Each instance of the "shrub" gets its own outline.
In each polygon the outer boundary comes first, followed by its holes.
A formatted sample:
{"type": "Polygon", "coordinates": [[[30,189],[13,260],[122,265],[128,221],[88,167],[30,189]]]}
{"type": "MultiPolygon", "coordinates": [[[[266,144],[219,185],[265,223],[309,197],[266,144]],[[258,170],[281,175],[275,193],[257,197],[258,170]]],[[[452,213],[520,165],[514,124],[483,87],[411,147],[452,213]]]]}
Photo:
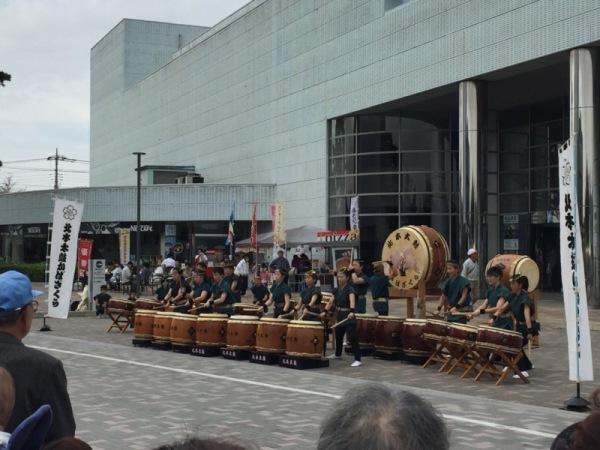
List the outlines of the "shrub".
{"type": "Polygon", "coordinates": [[[46,266],[44,262],[30,263],[13,263],[7,262],[5,263],[0,263],[0,273],[2,273],[11,270],[15,270],[23,273],[29,277],[32,282],[45,282],[45,274],[46,266]]]}

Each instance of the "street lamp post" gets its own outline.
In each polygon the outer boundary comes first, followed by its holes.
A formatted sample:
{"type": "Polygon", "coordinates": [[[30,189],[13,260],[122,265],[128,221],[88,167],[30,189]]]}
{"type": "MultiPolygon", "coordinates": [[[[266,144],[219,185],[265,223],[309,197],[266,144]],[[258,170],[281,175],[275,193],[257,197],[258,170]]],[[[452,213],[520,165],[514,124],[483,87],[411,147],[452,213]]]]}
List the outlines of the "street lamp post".
{"type": "Polygon", "coordinates": [[[137,216],[136,239],[136,249],[137,267],[137,271],[136,296],[139,297],[140,292],[141,280],[139,279],[139,275],[141,268],[142,264],[141,253],[141,227],[140,223],[141,207],[141,157],[146,154],[143,152],[134,152],[133,154],[137,156],[137,166],[136,170],[137,174],[137,216]]]}

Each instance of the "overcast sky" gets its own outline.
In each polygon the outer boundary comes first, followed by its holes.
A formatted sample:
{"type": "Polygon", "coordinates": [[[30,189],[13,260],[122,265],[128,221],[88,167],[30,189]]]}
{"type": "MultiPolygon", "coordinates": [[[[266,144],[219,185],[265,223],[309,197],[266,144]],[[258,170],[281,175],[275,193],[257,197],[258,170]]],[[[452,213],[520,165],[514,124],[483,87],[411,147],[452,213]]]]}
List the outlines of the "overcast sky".
{"type": "MultiPolygon", "coordinates": [[[[12,74],[12,81],[0,88],[0,158],[7,166],[0,169],[0,182],[11,173],[21,189],[33,190],[52,187],[52,172],[39,170],[18,170],[14,167],[24,167],[50,169],[53,164],[48,161],[9,164],[15,161],[44,158],[54,153],[57,146],[61,155],[80,160],[89,161],[89,132],[90,48],[123,18],[141,19],[208,26],[212,26],[244,5],[249,0],[0,0],[0,70],[12,74]]],[[[63,163],[63,168],[74,171],[63,173],[63,187],[88,185],[87,163],[63,163]]]]}

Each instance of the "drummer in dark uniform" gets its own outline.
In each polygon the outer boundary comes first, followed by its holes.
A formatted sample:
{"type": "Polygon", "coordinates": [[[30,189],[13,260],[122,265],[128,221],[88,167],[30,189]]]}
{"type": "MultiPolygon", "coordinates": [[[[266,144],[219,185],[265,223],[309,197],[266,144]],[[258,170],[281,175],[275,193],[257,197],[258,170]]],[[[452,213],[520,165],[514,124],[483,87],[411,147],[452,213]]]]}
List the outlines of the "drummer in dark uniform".
{"type": "Polygon", "coordinates": [[[233,313],[233,304],[235,301],[228,284],[224,277],[224,271],[222,267],[215,267],[213,273],[215,282],[213,285],[211,291],[212,297],[204,304],[209,307],[212,312],[230,315],[233,313]]]}
{"type": "Polygon", "coordinates": [[[369,278],[369,285],[371,289],[373,301],[373,309],[381,316],[387,316],[389,313],[389,306],[388,302],[389,296],[389,278],[384,272],[384,268],[383,263],[374,263],[374,275],[369,278]]]}
{"type": "Polygon", "coordinates": [[[193,284],[192,291],[190,295],[191,304],[189,305],[193,308],[196,308],[205,303],[211,296],[212,286],[206,280],[206,276],[205,272],[198,271],[194,273],[193,278],[193,284]]]}
{"type": "Polygon", "coordinates": [[[241,302],[241,295],[239,289],[239,281],[238,277],[234,273],[235,266],[231,263],[228,263],[223,266],[224,272],[224,278],[228,285],[230,290],[230,292],[233,297],[235,303],[241,302]]]}
{"type": "Polygon", "coordinates": [[[252,287],[250,289],[254,297],[253,304],[258,304],[263,305],[267,300],[269,295],[269,291],[267,287],[263,284],[259,275],[255,275],[252,287]]]}
{"type": "MultiPolygon", "coordinates": [[[[507,298],[510,310],[516,319],[517,331],[523,335],[523,348],[527,345],[528,341],[538,334],[539,330],[539,325],[533,321],[535,310],[534,303],[528,294],[529,283],[527,277],[517,275],[511,281],[511,293],[507,298]]],[[[524,351],[517,365],[523,376],[528,377],[529,375],[528,371],[534,367],[524,351]]],[[[513,377],[518,378],[518,374],[513,377]]]]}
{"type": "Polygon", "coordinates": [[[369,285],[368,277],[363,273],[363,262],[360,260],[353,260],[352,265],[353,273],[351,273],[351,279],[350,283],[355,292],[357,296],[356,313],[361,314],[366,314],[366,297],[369,285]]]}
{"type": "Polygon", "coordinates": [[[333,301],[336,308],[336,315],[337,323],[342,323],[335,327],[335,340],[336,345],[335,354],[329,356],[329,359],[341,359],[343,346],[344,335],[346,334],[352,350],[355,360],[350,366],[355,367],[362,366],[361,355],[356,328],[356,316],[355,318],[357,297],[356,292],[350,284],[351,276],[351,270],[343,268],[338,271],[337,276],[338,286],[333,292],[333,301]]]}
{"type": "Polygon", "coordinates": [[[305,310],[304,319],[309,320],[320,320],[318,316],[320,312],[319,306],[322,299],[322,295],[319,287],[315,286],[318,279],[318,273],[314,270],[310,270],[305,273],[304,280],[306,287],[300,292],[301,300],[301,307],[305,310]]]}
{"type": "Polygon", "coordinates": [[[172,269],[171,274],[172,280],[170,284],[169,289],[164,299],[164,303],[166,307],[180,305],[186,302],[188,294],[191,292],[191,287],[183,277],[183,269],[172,269]]]}
{"type": "Polygon", "coordinates": [[[273,317],[278,318],[280,315],[289,313],[292,309],[291,300],[291,290],[286,281],[287,277],[287,270],[279,268],[274,271],[274,282],[270,292],[269,298],[266,303],[266,306],[274,305],[274,313],[273,317]]]}
{"type": "Polygon", "coordinates": [[[469,280],[460,275],[460,265],[455,261],[449,261],[445,264],[448,277],[442,288],[442,293],[438,307],[438,311],[449,312],[447,320],[450,322],[454,322],[466,324],[467,320],[467,316],[463,314],[455,314],[462,312],[472,312],[472,301],[470,293],[470,285],[469,280]]]}
{"type": "Polygon", "coordinates": [[[473,313],[469,315],[469,319],[475,317],[481,314],[490,314],[489,325],[500,328],[509,330],[513,330],[513,322],[511,313],[508,307],[508,298],[511,292],[501,283],[502,269],[495,266],[489,268],[486,272],[486,279],[488,286],[483,304],[475,309],[473,313]]]}

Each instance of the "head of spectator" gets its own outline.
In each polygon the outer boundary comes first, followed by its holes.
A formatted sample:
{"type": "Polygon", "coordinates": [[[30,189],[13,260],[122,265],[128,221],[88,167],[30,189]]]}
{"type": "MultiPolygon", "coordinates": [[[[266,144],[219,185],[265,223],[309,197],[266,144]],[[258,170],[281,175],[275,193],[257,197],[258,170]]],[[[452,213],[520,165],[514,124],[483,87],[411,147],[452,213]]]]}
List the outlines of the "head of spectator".
{"type": "Polygon", "coordinates": [[[594,411],[583,420],[576,425],[573,445],[571,448],[574,450],[581,450],[600,449],[600,411],[594,411]]]}
{"type": "Polygon", "coordinates": [[[188,438],[188,439],[170,444],[163,445],[152,450],[258,450],[259,447],[252,443],[232,441],[220,438],[208,439],[194,438],[188,438]]]}
{"type": "Polygon", "coordinates": [[[478,257],[478,252],[476,249],[472,248],[470,248],[467,252],[467,256],[473,261],[477,261],[478,257]]]}
{"type": "Polygon", "coordinates": [[[21,340],[29,333],[34,315],[37,310],[37,301],[33,299],[43,293],[32,289],[31,282],[27,276],[17,271],[8,271],[0,274],[0,331],[10,334],[21,340]]]}
{"type": "Polygon", "coordinates": [[[91,446],[85,442],[77,438],[70,437],[66,437],[51,442],[44,446],[41,450],[92,450],[91,446]]]}
{"type": "Polygon", "coordinates": [[[431,404],[414,394],[404,391],[394,391],[384,386],[376,384],[367,384],[352,389],[335,405],[334,409],[322,424],[317,450],[366,450],[370,449],[385,450],[445,450],[449,448],[448,434],[443,418],[431,404]]]}
{"type": "Polygon", "coordinates": [[[13,379],[9,372],[0,366],[0,432],[5,430],[11,416],[13,410],[15,399],[15,389],[13,379]]]}
{"type": "Polygon", "coordinates": [[[595,389],[590,395],[589,399],[591,408],[595,410],[600,410],[600,386],[599,388],[595,389]]]}
{"type": "Polygon", "coordinates": [[[224,271],[222,267],[215,267],[213,270],[213,276],[216,282],[219,283],[223,279],[224,275],[224,271]]]}
{"type": "Polygon", "coordinates": [[[284,254],[283,250],[279,250],[277,253],[277,257],[281,259],[282,258],[284,258],[284,254]]]}

